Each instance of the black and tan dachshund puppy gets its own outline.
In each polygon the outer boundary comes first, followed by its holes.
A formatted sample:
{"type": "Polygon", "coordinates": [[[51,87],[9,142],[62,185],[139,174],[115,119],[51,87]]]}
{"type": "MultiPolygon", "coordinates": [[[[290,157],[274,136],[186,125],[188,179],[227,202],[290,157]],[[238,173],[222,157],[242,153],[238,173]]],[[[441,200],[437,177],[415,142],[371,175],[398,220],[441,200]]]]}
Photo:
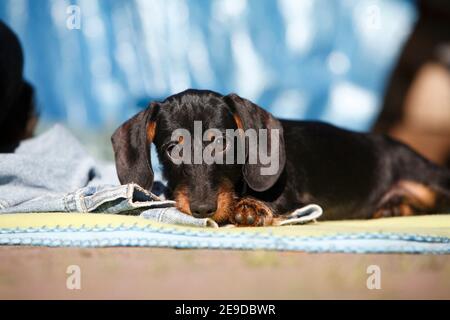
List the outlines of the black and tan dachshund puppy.
{"type": "MultiPolygon", "coordinates": [[[[230,223],[246,226],[260,226],[272,224],[297,208],[314,202],[324,208],[323,220],[359,219],[445,212],[450,209],[450,173],[427,160],[403,144],[385,136],[352,132],[319,122],[279,120],[255,104],[234,94],[224,96],[211,91],[199,90],[188,90],[169,97],[162,102],[152,102],[147,109],[139,113],[119,127],[112,137],[118,176],[122,184],[134,182],[151,191],[153,182],[153,173],[150,154],[150,144],[154,142],[162,168],[163,174],[168,183],[168,197],[175,200],[178,208],[183,212],[198,217],[210,217],[220,224],[230,223]],[[173,148],[186,142],[181,138],[173,139],[172,134],[175,130],[182,128],[193,134],[195,121],[201,121],[202,129],[214,128],[222,133],[211,137],[211,143],[218,143],[221,147],[218,152],[228,153],[226,129],[234,129],[242,133],[249,129],[279,132],[278,144],[267,146],[268,153],[277,154],[278,170],[270,175],[263,175],[261,169],[265,166],[260,161],[248,163],[249,142],[245,143],[245,162],[198,164],[174,162],[173,148]]],[[[208,141],[201,141],[203,149],[208,141]]],[[[240,135],[235,139],[248,139],[240,135]]]]}

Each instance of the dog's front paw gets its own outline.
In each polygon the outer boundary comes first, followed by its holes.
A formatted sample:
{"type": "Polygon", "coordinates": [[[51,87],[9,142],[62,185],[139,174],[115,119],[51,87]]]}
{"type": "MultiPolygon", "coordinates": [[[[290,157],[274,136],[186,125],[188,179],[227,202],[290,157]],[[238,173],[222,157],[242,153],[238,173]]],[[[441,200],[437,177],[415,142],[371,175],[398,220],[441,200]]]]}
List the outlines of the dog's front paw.
{"type": "Polygon", "coordinates": [[[271,209],[266,205],[262,202],[252,198],[243,198],[237,202],[233,213],[231,216],[231,222],[238,226],[267,226],[272,224],[273,220],[273,214],[271,209]]]}

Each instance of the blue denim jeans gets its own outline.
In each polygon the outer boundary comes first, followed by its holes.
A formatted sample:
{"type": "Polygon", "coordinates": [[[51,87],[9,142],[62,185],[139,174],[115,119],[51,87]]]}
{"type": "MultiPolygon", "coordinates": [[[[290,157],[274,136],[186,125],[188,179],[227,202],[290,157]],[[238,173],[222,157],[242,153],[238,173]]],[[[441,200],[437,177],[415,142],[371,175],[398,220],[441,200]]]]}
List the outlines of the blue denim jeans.
{"type": "MultiPolygon", "coordinates": [[[[125,214],[140,215],[144,218],[173,223],[203,226],[216,226],[210,219],[197,219],[182,213],[174,207],[174,201],[164,200],[134,184],[120,185],[113,164],[100,163],[90,156],[76,139],[63,126],[57,125],[41,135],[23,142],[13,154],[0,154],[0,213],[61,212],[67,212],[125,214]]],[[[162,183],[155,183],[160,189],[162,183]]]]}

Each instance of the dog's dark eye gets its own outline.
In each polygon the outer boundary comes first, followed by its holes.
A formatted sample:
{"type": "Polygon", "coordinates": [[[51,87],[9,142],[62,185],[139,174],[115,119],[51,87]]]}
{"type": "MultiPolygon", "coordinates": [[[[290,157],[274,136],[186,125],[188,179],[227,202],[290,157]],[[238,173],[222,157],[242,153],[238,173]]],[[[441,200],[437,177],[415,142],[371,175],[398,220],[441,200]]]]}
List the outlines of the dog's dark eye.
{"type": "Polygon", "coordinates": [[[182,148],[178,148],[179,144],[175,142],[173,143],[171,143],[166,149],[167,156],[174,162],[177,163],[182,160],[183,154],[183,150],[182,148]]]}
{"type": "Polygon", "coordinates": [[[214,149],[223,152],[227,150],[230,144],[227,138],[223,136],[220,136],[215,138],[214,143],[216,148],[214,149]]]}

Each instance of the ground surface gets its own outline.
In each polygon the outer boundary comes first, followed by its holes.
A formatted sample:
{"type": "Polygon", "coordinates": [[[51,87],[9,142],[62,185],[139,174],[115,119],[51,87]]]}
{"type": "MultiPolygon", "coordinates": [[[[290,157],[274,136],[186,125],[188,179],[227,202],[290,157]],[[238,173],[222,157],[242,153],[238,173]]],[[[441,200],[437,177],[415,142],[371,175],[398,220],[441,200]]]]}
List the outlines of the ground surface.
{"type": "Polygon", "coordinates": [[[52,248],[2,247],[0,251],[0,298],[116,298],[235,299],[251,299],[358,298],[450,298],[450,256],[388,255],[312,254],[289,252],[260,252],[134,248],[78,249],[52,248]],[[69,265],[78,265],[81,269],[81,290],[67,290],[66,285],[66,270],[69,265]],[[381,269],[381,290],[368,290],[366,286],[367,275],[366,270],[369,265],[378,265],[381,269]]]}
{"type": "Polygon", "coordinates": [[[370,298],[439,298],[450,299],[450,256],[414,255],[363,255],[341,254],[312,254],[293,252],[267,252],[162,249],[146,248],[113,248],[91,249],[14,247],[0,247],[0,299],[19,298],[35,299],[50,298],[97,298],[194,299],[265,299],[370,298]],[[69,265],[78,265],[81,269],[81,290],[68,290],[66,286],[67,277],[66,270],[69,265]],[[381,290],[369,290],[365,284],[368,276],[366,272],[368,265],[378,265],[381,269],[381,290]]]}

